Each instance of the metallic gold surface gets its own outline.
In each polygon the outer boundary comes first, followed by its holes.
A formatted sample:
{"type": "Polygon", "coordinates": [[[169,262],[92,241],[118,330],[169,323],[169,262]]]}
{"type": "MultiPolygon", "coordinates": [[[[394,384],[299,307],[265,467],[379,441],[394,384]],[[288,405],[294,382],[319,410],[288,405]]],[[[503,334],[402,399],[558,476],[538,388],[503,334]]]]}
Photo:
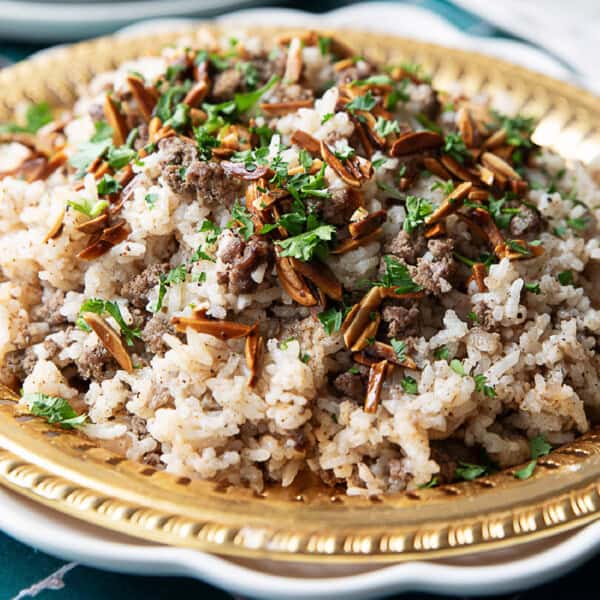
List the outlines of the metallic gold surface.
{"type": "MultiPolygon", "coordinates": [[[[272,488],[259,495],[248,490],[177,477],[122,458],[77,433],[53,427],[39,419],[16,415],[13,403],[0,390],[0,445],[0,484],[72,516],[145,539],[225,554],[299,561],[394,561],[455,555],[512,545],[579,526],[600,516],[600,432],[593,432],[541,459],[532,479],[521,481],[513,476],[513,469],[474,481],[369,499],[344,496],[318,486],[308,478],[290,489],[272,488]]],[[[541,118],[534,139],[559,151],[564,156],[588,161],[600,152],[600,101],[586,92],[492,58],[398,38],[347,31],[340,35],[358,52],[380,61],[408,60],[422,63],[440,88],[450,88],[458,81],[468,95],[481,92],[512,97],[515,109],[541,118]]],[[[0,121],[10,119],[16,106],[25,100],[68,105],[75,99],[77,86],[124,60],[153,53],[182,34],[163,35],[134,38],[105,38],[61,49],[0,72],[0,121]]],[[[252,32],[270,39],[280,32],[261,29],[252,32]]]]}

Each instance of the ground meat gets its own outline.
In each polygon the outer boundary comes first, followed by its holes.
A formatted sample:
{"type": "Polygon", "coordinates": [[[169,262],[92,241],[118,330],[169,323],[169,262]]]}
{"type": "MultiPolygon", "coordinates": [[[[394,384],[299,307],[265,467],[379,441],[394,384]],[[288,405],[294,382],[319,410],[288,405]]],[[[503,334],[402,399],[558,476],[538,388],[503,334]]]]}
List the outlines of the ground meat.
{"type": "Polygon", "coordinates": [[[145,309],[148,303],[148,294],[153,287],[157,285],[160,275],[165,275],[169,270],[171,266],[167,263],[156,263],[149,266],[137,276],[125,282],[120,291],[121,296],[129,300],[135,308],[145,309]]]}
{"type": "Polygon", "coordinates": [[[412,277],[415,282],[431,293],[437,296],[448,292],[452,289],[452,285],[447,280],[453,273],[455,269],[455,265],[454,260],[450,257],[446,257],[432,261],[423,257],[418,259],[416,267],[412,268],[412,277]]]}
{"type": "Polygon", "coordinates": [[[403,260],[408,264],[415,264],[418,256],[422,255],[426,247],[426,242],[425,238],[421,236],[417,236],[414,239],[408,232],[401,230],[391,241],[387,246],[386,251],[394,256],[403,260]]]}
{"type": "Polygon", "coordinates": [[[220,73],[215,76],[211,96],[211,100],[217,102],[223,102],[232,98],[234,94],[242,88],[243,78],[241,71],[235,68],[231,68],[220,73]]]}
{"type": "Polygon", "coordinates": [[[473,307],[473,311],[477,319],[476,321],[477,325],[486,331],[493,332],[500,328],[500,324],[493,317],[491,309],[481,302],[477,302],[473,307]]]}
{"type": "Polygon", "coordinates": [[[366,389],[365,382],[360,374],[355,374],[347,371],[337,376],[334,381],[333,384],[336,389],[345,395],[355,400],[360,401],[364,400],[366,389]]]}
{"type": "Polygon", "coordinates": [[[26,375],[23,364],[25,352],[24,350],[10,351],[5,355],[1,366],[0,367],[0,381],[11,388],[17,387],[24,379],[26,375]]]}
{"type": "Polygon", "coordinates": [[[526,206],[520,206],[520,212],[514,216],[510,222],[509,228],[512,236],[519,237],[528,234],[533,234],[538,232],[542,224],[541,216],[534,210],[526,206]]]}
{"type": "Polygon", "coordinates": [[[183,193],[187,191],[191,191],[191,186],[186,180],[185,174],[189,167],[197,160],[197,151],[195,145],[180,138],[175,136],[171,136],[160,141],[159,146],[162,155],[160,162],[162,170],[162,177],[165,183],[176,193],[183,193]]]}
{"type": "Polygon", "coordinates": [[[336,84],[346,84],[358,80],[364,79],[373,74],[374,70],[373,66],[365,61],[361,60],[350,66],[337,72],[336,75],[336,84]]]}
{"type": "Polygon", "coordinates": [[[116,363],[110,354],[101,343],[91,348],[85,348],[76,363],[79,374],[82,378],[88,380],[101,381],[114,377],[116,370],[116,363]]]}
{"type": "Polygon", "coordinates": [[[319,199],[318,207],[325,221],[334,225],[340,226],[348,223],[352,215],[360,205],[360,197],[353,190],[347,189],[333,191],[330,198],[319,199]]]}
{"type": "Polygon", "coordinates": [[[42,298],[42,301],[40,305],[32,309],[31,314],[32,320],[47,323],[51,328],[66,323],[67,318],[59,312],[64,303],[64,292],[59,289],[52,290],[46,289],[42,298]]]}
{"type": "Polygon", "coordinates": [[[239,235],[227,230],[220,236],[217,255],[223,265],[218,265],[217,276],[219,283],[227,285],[230,292],[235,293],[247,293],[252,291],[259,285],[252,278],[252,273],[260,266],[266,262],[268,266],[272,259],[272,249],[268,242],[258,236],[253,236],[244,241],[239,235]]]}
{"type": "Polygon", "coordinates": [[[441,238],[439,239],[435,239],[429,240],[428,245],[428,249],[431,253],[436,259],[446,259],[453,260],[454,240],[451,238],[441,238]]]}
{"type": "Polygon", "coordinates": [[[268,103],[278,103],[293,102],[293,101],[313,99],[314,95],[312,90],[301,86],[297,84],[293,84],[291,85],[278,85],[271,93],[268,100],[268,103]]]}
{"type": "Polygon", "coordinates": [[[401,306],[385,306],[382,315],[384,322],[388,323],[388,336],[395,338],[416,335],[418,329],[419,309],[415,306],[408,308],[401,306]]]}
{"type": "Polygon", "coordinates": [[[173,333],[173,330],[168,321],[163,317],[158,314],[148,320],[142,331],[142,338],[148,350],[154,354],[164,354],[168,348],[162,338],[165,333],[173,333]]]}
{"type": "Polygon", "coordinates": [[[203,201],[210,204],[226,205],[230,209],[236,200],[241,195],[243,187],[242,183],[238,178],[229,176],[224,171],[220,163],[211,161],[206,162],[194,161],[189,167],[185,174],[185,179],[181,182],[185,189],[195,191],[198,197],[202,198],[203,201]]]}

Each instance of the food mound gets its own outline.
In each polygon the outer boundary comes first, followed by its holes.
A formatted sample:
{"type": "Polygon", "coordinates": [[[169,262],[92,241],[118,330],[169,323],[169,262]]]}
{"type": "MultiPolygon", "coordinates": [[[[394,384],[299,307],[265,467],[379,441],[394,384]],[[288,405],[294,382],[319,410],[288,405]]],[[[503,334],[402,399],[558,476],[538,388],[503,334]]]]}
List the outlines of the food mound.
{"type": "Polygon", "coordinates": [[[371,495],[473,479],[516,464],[513,474],[523,480],[534,474],[537,458],[588,430],[599,407],[598,311],[600,191],[593,168],[566,161],[532,141],[533,120],[510,112],[509,98],[464,97],[458,80],[454,89],[436,90],[419,64],[376,65],[333,38],[309,32],[300,37],[283,36],[268,48],[252,37],[216,39],[201,31],[156,57],[125,63],[117,71],[97,76],[68,112],[51,111],[47,105],[29,106],[0,132],[0,383],[20,394],[20,408],[64,428],[76,428],[132,459],[179,475],[261,490],[266,484],[290,485],[301,472],[353,495],[371,495]]]}

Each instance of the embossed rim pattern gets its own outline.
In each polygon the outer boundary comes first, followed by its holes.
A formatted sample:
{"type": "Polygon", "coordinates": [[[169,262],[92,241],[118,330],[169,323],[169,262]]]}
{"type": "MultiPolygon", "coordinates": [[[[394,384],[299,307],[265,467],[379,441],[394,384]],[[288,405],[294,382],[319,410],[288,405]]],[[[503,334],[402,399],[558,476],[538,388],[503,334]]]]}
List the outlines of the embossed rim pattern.
{"type": "MultiPolygon", "coordinates": [[[[600,516],[600,432],[593,432],[543,458],[530,481],[518,481],[509,470],[481,480],[371,499],[332,496],[319,488],[271,489],[260,495],[238,488],[223,489],[213,483],[179,478],[121,458],[76,433],[54,429],[39,420],[15,416],[11,402],[0,406],[0,483],[35,500],[82,519],[141,538],[225,554],[299,561],[394,561],[454,555],[515,544],[581,525],[600,516]]],[[[422,62],[442,88],[459,79],[467,93],[488,92],[510,94],[517,109],[541,117],[535,140],[555,148],[568,157],[589,160],[600,151],[600,131],[594,124],[600,120],[600,100],[584,91],[493,58],[390,36],[344,31],[344,39],[359,51],[377,60],[401,59],[422,62]]],[[[60,49],[0,72],[0,121],[8,119],[19,102],[45,100],[67,106],[74,98],[79,85],[126,59],[156,52],[158,47],[182,36],[178,33],[129,38],[104,38],[60,49]]],[[[253,32],[268,39],[281,32],[270,29],[253,32]]]]}

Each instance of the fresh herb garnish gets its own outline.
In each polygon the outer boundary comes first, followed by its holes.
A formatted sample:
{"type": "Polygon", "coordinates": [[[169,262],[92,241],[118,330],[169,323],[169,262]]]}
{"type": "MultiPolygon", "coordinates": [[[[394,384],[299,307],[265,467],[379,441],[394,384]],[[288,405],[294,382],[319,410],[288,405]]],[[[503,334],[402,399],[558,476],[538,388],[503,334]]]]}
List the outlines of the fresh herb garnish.
{"type": "Polygon", "coordinates": [[[87,414],[78,415],[68,401],[60,397],[52,396],[41,393],[31,393],[23,396],[23,400],[28,404],[30,411],[33,415],[43,417],[51,424],[58,424],[64,429],[73,429],[82,426],[85,422],[87,418],[87,414]]]}
{"type": "Polygon", "coordinates": [[[369,112],[377,105],[377,101],[373,95],[369,89],[365,94],[361,96],[357,96],[347,103],[345,108],[354,115],[355,111],[365,111],[369,112]]]}
{"type": "Polygon", "coordinates": [[[464,141],[459,133],[450,133],[445,136],[442,151],[450,156],[462,165],[464,163],[466,158],[470,156],[468,150],[464,141]]]}
{"type": "Polygon", "coordinates": [[[53,120],[52,113],[50,107],[47,103],[43,102],[42,103],[29,105],[25,114],[25,125],[13,124],[0,124],[0,133],[36,133],[39,129],[53,120]]]}
{"type": "Polygon", "coordinates": [[[463,377],[467,375],[466,371],[465,371],[463,363],[460,360],[456,359],[452,359],[449,364],[450,364],[450,367],[454,372],[463,377]]]}
{"type": "Polygon", "coordinates": [[[514,117],[509,117],[496,111],[491,111],[494,118],[493,126],[498,129],[503,128],[507,134],[506,141],[511,146],[530,148],[532,145],[530,138],[534,128],[535,122],[533,118],[518,115],[514,117]]]}
{"type": "Polygon", "coordinates": [[[281,255],[293,257],[302,261],[307,262],[313,259],[313,257],[324,258],[328,251],[328,247],[327,242],[331,241],[335,235],[336,230],[334,226],[328,225],[319,225],[314,228],[295,236],[279,241],[274,242],[282,249],[281,255]]]}
{"type": "Polygon", "coordinates": [[[245,206],[240,203],[240,201],[236,200],[231,210],[232,218],[228,223],[226,227],[230,228],[237,226],[240,233],[246,241],[254,234],[254,223],[248,210],[245,206]]]}
{"type": "Polygon", "coordinates": [[[322,117],[321,121],[321,125],[325,124],[327,122],[331,119],[333,118],[335,113],[327,113],[322,117]]]}
{"type": "Polygon", "coordinates": [[[99,200],[93,201],[86,199],[82,199],[80,202],[68,199],[67,204],[79,212],[91,218],[96,218],[108,208],[109,204],[108,200],[99,200]]]}
{"type": "Polygon", "coordinates": [[[97,190],[99,195],[108,195],[117,193],[122,187],[116,179],[106,173],[97,183],[97,190]]]}
{"type": "Polygon", "coordinates": [[[187,266],[183,264],[172,269],[165,275],[159,275],[159,289],[156,303],[152,308],[152,312],[157,312],[161,310],[168,287],[173,284],[185,282],[187,275],[187,266]]]}
{"type": "Polygon", "coordinates": [[[372,285],[393,288],[396,293],[401,294],[418,292],[423,289],[420,285],[416,284],[411,277],[407,266],[390,255],[385,255],[383,258],[386,268],[385,272],[380,280],[372,282],[372,285]]]}
{"type": "Polygon", "coordinates": [[[104,120],[94,123],[95,131],[89,141],[84,143],[79,146],[76,153],[69,160],[70,165],[77,169],[76,177],[80,178],[84,176],[88,168],[95,159],[103,155],[112,145],[112,140],[113,132],[110,126],[104,120]]]}
{"type": "Polygon", "coordinates": [[[475,392],[483,392],[486,397],[492,398],[498,396],[493,386],[489,386],[487,378],[484,374],[480,374],[473,377],[475,384],[475,392]]]}
{"type": "Polygon", "coordinates": [[[325,56],[330,53],[330,49],[332,41],[332,37],[318,36],[318,45],[321,56],[325,56]]]}
{"type": "Polygon", "coordinates": [[[403,225],[404,232],[413,232],[417,227],[425,222],[426,217],[433,213],[433,206],[431,202],[424,198],[410,195],[406,197],[405,204],[407,213],[403,225]]]}
{"type": "Polygon", "coordinates": [[[524,480],[530,478],[533,474],[539,458],[550,453],[552,449],[551,445],[547,443],[541,435],[538,435],[530,440],[531,461],[523,468],[514,472],[514,476],[519,479],[524,480]]]}
{"type": "Polygon", "coordinates": [[[483,475],[488,473],[488,467],[484,465],[478,465],[460,461],[455,471],[455,478],[460,480],[471,481],[483,475]]]}
{"type": "Polygon", "coordinates": [[[570,270],[566,270],[561,272],[557,275],[557,278],[561,285],[565,286],[572,285],[574,281],[573,272],[570,270]]]}
{"type": "Polygon", "coordinates": [[[384,138],[392,133],[398,133],[400,130],[398,121],[392,120],[387,120],[380,116],[377,120],[375,127],[376,132],[384,138]]]}
{"type": "Polygon", "coordinates": [[[126,342],[129,346],[133,345],[134,338],[141,339],[141,333],[139,328],[131,328],[125,321],[121,313],[120,308],[117,302],[96,298],[92,298],[87,300],[81,305],[77,322],[78,326],[85,331],[90,331],[91,329],[87,324],[81,315],[85,312],[91,312],[100,315],[108,314],[116,321],[126,342]]]}
{"type": "Polygon", "coordinates": [[[410,394],[418,394],[418,386],[417,382],[413,377],[409,376],[405,376],[400,382],[401,385],[404,391],[410,394]]]}
{"type": "Polygon", "coordinates": [[[390,342],[393,349],[395,353],[397,358],[400,362],[404,362],[406,359],[406,343],[403,341],[395,338],[391,338],[390,342]]]}
{"type": "Polygon", "coordinates": [[[159,195],[156,193],[147,193],[144,198],[145,202],[151,211],[155,206],[155,205],[159,198],[159,195]]]}
{"type": "Polygon", "coordinates": [[[450,352],[447,346],[442,346],[434,350],[434,357],[439,360],[447,360],[450,356],[450,352]]]}
{"type": "Polygon", "coordinates": [[[340,330],[343,319],[343,311],[331,306],[330,308],[318,313],[317,316],[327,334],[329,335],[340,330]]]}
{"type": "Polygon", "coordinates": [[[525,288],[530,292],[534,294],[539,295],[541,292],[540,286],[539,282],[526,282],[525,284],[525,288]]]}
{"type": "Polygon", "coordinates": [[[419,485],[419,489],[425,489],[437,487],[439,483],[438,477],[434,475],[427,483],[419,485]]]}

